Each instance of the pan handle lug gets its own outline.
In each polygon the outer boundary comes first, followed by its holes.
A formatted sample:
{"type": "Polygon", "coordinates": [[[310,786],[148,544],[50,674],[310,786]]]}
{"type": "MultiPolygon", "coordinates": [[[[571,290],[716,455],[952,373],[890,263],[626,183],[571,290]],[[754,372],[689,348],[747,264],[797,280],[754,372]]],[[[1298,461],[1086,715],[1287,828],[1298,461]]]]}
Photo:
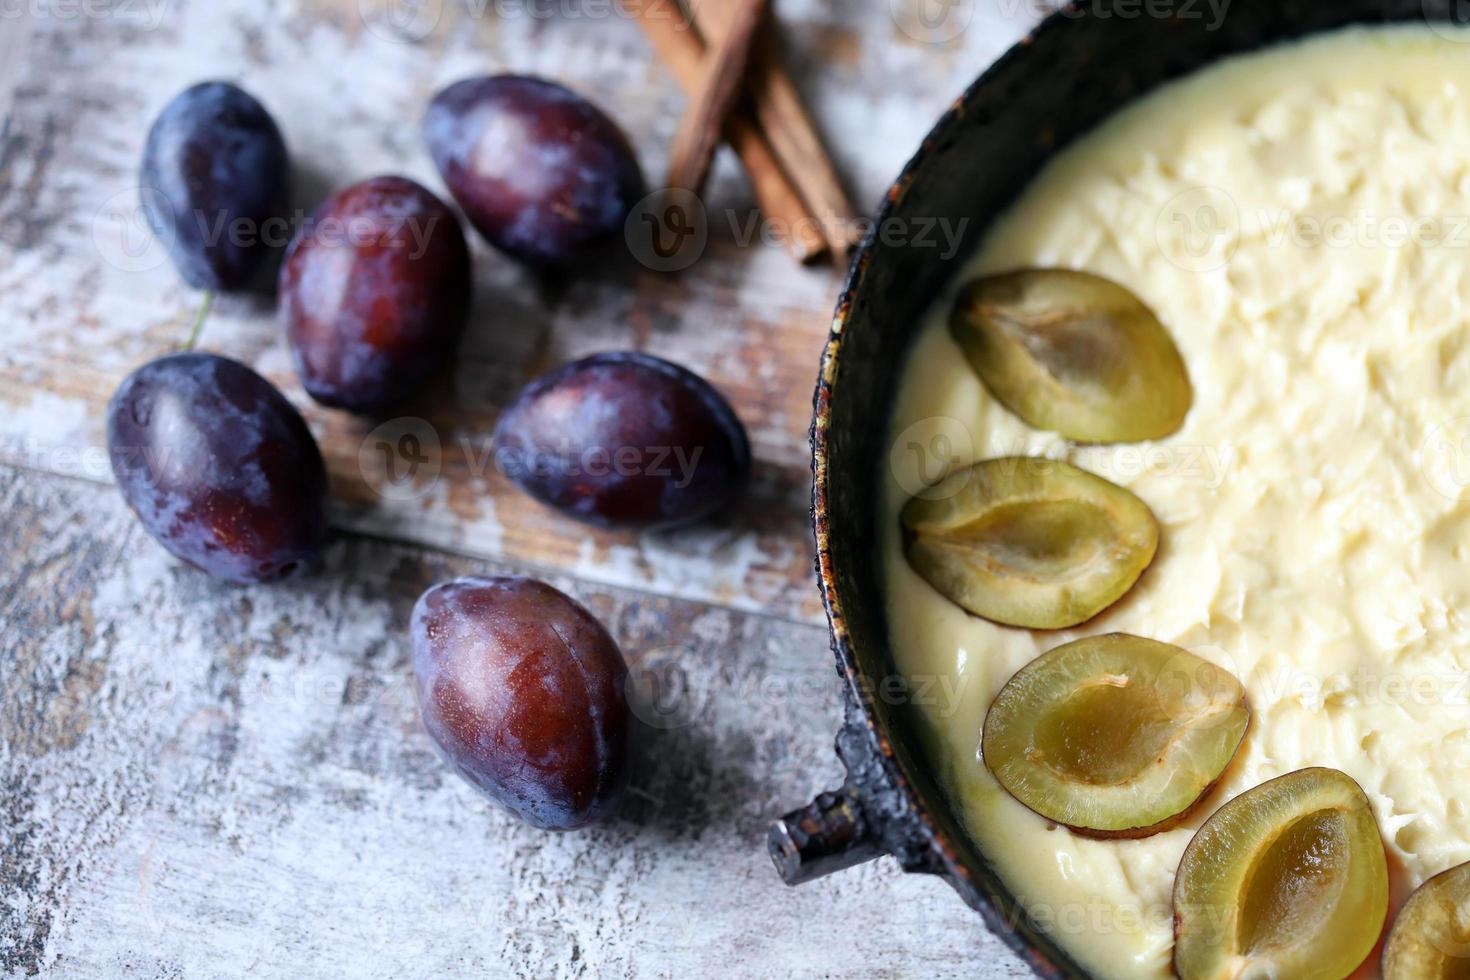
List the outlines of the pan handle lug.
{"type": "Polygon", "coordinates": [[[822,793],[810,804],[773,822],[768,833],[768,850],[780,875],[787,885],[798,885],[879,857],[884,852],[874,835],[852,788],[848,786],[838,791],[822,793]]]}

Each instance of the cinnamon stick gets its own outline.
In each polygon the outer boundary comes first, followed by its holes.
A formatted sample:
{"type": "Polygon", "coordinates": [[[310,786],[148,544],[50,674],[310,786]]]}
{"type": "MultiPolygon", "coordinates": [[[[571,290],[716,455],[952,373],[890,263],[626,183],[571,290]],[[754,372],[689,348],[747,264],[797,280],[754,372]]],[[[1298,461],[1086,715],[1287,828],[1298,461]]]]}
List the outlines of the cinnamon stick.
{"type": "MultiPolygon", "coordinates": [[[[756,118],[783,169],[812,213],[817,218],[833,251],[844,255],[859,239],[855,212],[780,54],[781,43],[772,23],[767,22],[758,34],[747,75],[747,86],[753,98],[756,118]]],[[[713,43],[728,35],[734,27],[732,5],[726,0],[688,0],[693,21],[713,43]]]]}
{"type": "Polygon", "coordinates": [[[702,69],[703,77],[697,91],[693,94],[677,131],[673,146],[668,185],[698,194],[702,191],[726,122],[740,95],[750,55],[751,43],[767,9],[768,0],[729,0],[731,8],[730,28],[717,44],[708,47],[702,69]]]}
{"type": "MultiPolygon", "coordinates": [[[[827,242],[814,218],[783,171],[768,142],[746,111],[736,111],[727,121],[725,136],[741,160],[765,218],[777,226],[788,230],[786,246],[803,264],[817,261],[828,252],[827,242]]],[[[694,93],[701,80],[705,45],[690,21],[674,0],[621,0],[624,9],[636,17],[647,38],[685,91],[694,93]]]]}

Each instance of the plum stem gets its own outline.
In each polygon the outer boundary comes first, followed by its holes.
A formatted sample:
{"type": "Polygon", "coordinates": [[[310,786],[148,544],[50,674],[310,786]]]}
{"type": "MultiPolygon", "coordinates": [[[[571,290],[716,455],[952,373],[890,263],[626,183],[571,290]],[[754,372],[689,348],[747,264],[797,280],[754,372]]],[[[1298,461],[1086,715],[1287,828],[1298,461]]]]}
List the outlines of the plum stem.
{"type": "Polygon", "coordinates": [[[213,290],[206,290],[200,307],[190,333],[181,350],[186,351],[193,350],[202,331],[203,326],[211,310],[215,294],[213,290]]]}

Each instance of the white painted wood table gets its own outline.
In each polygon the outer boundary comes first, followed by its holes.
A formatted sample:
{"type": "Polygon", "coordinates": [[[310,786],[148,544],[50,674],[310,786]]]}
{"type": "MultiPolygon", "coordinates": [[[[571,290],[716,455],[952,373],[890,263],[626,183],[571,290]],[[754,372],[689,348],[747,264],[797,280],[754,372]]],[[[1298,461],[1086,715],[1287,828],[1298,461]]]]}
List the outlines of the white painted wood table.
{"type": "MultiPolygon", "coordinates": [[[[101,425],[107,397],[129,369],[179,344],[199,302],[150,244],[135,212],[137,163],[148,122],[173,93],[201,77],[237,78],[274,110],[294,154],[299,206],[309,209],[333,186],[381,172],[402,172],[442,190],[418,138],[418,117],[436,87],[468,73],[514,69],[555,77],[593,96],[628,128],[650,177],[661,173],[683,99],[632,23],[590,0],[277,0],[3,0],[0,12],[0,364],[0,974],[7,977],[854,976],[1020,976],[1024,971],[941,881],[903,876],[886,860],[793,891],[779,884],[762,847],[767,820],[838,780],[831,744],[840,703],[812,576],[807,512],[809,390],[840,278],[834,269],[799,269],[779,248],[738,240],[751,208],[749,186],[725,152],[710,191],[711,244],[699,263],[675,278],[615,264],[552,292],[477,242],[477,310],[453,376],[409,410],[439,443],[410,493],[391,493],[358,463],[371,425],[309,403],[292,374],[268,295],[217,302],[200,345],[253,364],[303,409],[329,461],[336,540],[317,576],[273,588],[228,588],[176,563],[142,533],[110,484],[101,425]],[[543,576],[585,601],[609,624],[632,663],[686,678],[678,715],[640,758],[627,807],[606,827],[569,835],[539,834],[491,808],[435,760],[411,702],[405,620],[416,595],[433,581],[457,574],[515,571],[543,576]],[[716,524],[680,534],[595,534],[525,500],[489,465],[488,432],[517,385],[549,366],[592,351],[636,346],[683,362],[726,390],[750,429],[757,457],[755,484],[743,506],[716,524]]],[[[780,0],[793,66],[858,202],[872,205],[946,103],[1037,17],[1024,1],[780,0]]]]}

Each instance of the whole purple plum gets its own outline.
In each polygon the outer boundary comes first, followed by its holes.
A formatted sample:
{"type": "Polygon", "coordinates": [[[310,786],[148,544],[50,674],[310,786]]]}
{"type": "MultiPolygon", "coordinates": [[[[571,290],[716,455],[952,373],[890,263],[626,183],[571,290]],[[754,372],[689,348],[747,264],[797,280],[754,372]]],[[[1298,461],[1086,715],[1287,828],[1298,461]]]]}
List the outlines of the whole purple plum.
{"type": "Polygon", "coordinates": [[[695,522],[729,506],[742,490],[750,471],[750,449],[745,430],[728,402],[708,382],[678,365],[637,351],[598,354],[560,367],[527,385],[500,417],[495,434],[496,461],[502,472],[533,497],[577,519],[608,527],[665,527],[695,522]]]}
{"type": "Polygon", "coordinates": [[[478,231],[492,244],[515,257],[540,266],[565,267],[577,261],[592,246],[621,232],[628,214],[646,192],[642,174],[630,144],[617,124],[593,104],[561,85],[533,77],[502,75],[474,77],[452,84],[435,96],[425,117],[424,130],[429,150],[448,188],[478,231]]]}
{"type": "Polygon", "coordinates": [[[305,390],[319,402],[364,413],[385,408],[413,393],[450,354],[463,331],[471,298],[471,262],[457,218],[434,194],[407,178],[385,175],[353,184],[326,200],[293,240],[280,274],[280,301],[288,342],[305,390]]]}
{"type": "Polygon", "coordinates": [[[167,356],[142,365],[124,380],[109,403],[107,429],[110,458],[117,485],[146,531],[172,554],[216,577],[240,583],[276,580],[315,562],[326,538],[325,505],[327,478],[323,460],[311,433],[293,406],[266,380],[242,364],[220,356],[195,352],[167,356]]]}
{"type": "Polygon", "coordinates": [[[279,235],[284,239],[289,190],[289,166],[286,146],[272,116],[256,99],[230,82],[210,81],[190,86],[166,105],[149,130],[141,170],[141,204],[155,234],[171,247],[171,255],[182,277],[193,287],[233,291],[245,287],[272,247],[272,221],[280,223],[279,235]]]}
{"type": "Polygon", "coordinates": [[[625,787],[630,723],[625,693],[627,669],[621,653],[604,628],[584,607],[550,585],[529,578],[463,578],[431,587],[416,602],[411,623],[416,698],[425,727],[444,758],[473,785],[525,822],[542,829],[571,830],[596,822],[616,808],[625,787]]]}

